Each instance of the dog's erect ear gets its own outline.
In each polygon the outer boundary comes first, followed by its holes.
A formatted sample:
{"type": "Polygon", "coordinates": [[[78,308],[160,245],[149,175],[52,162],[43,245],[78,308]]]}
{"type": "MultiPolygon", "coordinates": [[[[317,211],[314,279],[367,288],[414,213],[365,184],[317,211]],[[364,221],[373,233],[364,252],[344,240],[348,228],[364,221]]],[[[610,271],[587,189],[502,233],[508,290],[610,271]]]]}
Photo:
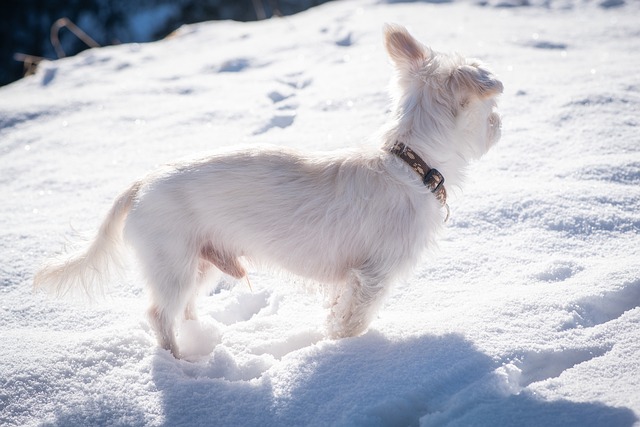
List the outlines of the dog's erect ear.
{"type": "Polygon", "coordinates": [[[503,84],[490,72],[476,64],[459,66],[452,74],[452,82],[456,89],[468,93],[473,93],[481,98],[485,98],[497,95],[503,92],[503,84]]]}
{"type": "Polygon", "coordinates": [[[384,40],[386,49],[392,61],[399,67],[406,67],[413,69],[420,67],[423,62],[430,56],[429,52],[424,48],[422,44],[412,37],[407,30],[403,26],[395,24],[385,24],[384,29],[384,40]]]}

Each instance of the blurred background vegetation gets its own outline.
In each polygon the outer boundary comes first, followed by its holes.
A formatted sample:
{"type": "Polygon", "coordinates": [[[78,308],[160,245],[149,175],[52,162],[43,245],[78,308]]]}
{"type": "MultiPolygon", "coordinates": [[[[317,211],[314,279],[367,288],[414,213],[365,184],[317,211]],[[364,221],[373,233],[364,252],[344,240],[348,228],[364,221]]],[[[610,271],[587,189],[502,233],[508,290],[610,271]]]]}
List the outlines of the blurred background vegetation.
{"type": "Polygon", "coordinates": [[[0,85],[5,85],[20,78],[31,71],[41,58],[52,59],[76,54],[92,45],[92,41],[101,46],[124,43],[153,41],[165,37],[183,24],[212,20],[228,19],[242,21],[249,21],[294,14],[329,0],[0,0],[0,85]]]}

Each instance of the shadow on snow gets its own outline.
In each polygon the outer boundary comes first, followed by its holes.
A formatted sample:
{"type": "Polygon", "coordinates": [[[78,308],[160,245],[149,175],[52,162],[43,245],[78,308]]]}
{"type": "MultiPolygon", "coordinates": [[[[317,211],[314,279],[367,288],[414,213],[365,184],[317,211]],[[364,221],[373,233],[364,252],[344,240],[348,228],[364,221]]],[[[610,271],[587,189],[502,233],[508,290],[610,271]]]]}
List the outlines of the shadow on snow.
{"type": "Polygon", "coordinates": [[[633,425],[638,420],[630,409],[610,407],[599,403],[577,403],[565,400],[542,401],[526,391],[511,395],[496,373],[499,363],[479,351],[460,335],[423,336],[402,341],[391,341],[375,331],[363,336],[339,341],[324,341],[288,356],[261,377],[250,381],[229,381],[223,378],[194,377],[184,373],[180,362],[175,361],[165,352],[159,351],[154,363],[153,376],[157,389],[162,393],[165,425],[284,426],[304,425],[381,426],[439,426],[444,425],[475,426],[578,426],[583,427],[608,425],[622,427],[633,425]]]}

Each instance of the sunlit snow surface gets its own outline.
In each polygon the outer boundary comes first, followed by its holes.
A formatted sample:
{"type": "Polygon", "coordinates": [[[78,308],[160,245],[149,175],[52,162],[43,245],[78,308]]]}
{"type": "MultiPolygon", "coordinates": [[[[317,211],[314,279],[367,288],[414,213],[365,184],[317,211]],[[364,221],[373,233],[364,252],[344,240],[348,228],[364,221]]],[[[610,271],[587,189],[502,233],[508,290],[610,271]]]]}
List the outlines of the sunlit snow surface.
{"type": "Polygon", "coordinates": [[[0,425],[327,426],[632,426],[640,417],[640,50],[639,2],[534,2],[528,7],[509,7],[509,2],[431,4],[361,1],[330,3],[296,16],[255,23],[205,23],[182,28],[174,37],[157,43],[94,49],[75,57],[41,65],[38,74],[0,90],[0,425]],[[43,261],[77,242],[77,235],[91,236],[115,197],[128,183],[164,163],[223,147],[263,142],[316,150],[355,146],[367,140],[384,123],[389,104],[386,89],[391,73],[381,42],[381,25],[387,21],[399,22],[437,50],[456,50],[488,62],[504,82],[502,142],[469,170],[468,184],[451,199],[452,217],[438,250],[419,265],[413,277],[397,285],[367,334],[338,341],[325,340],[323,299],[302,281],[263,271],[251,271],[252,292],[245,282],[220,284],[199,300],[200,323],[184,323],[179,340],[189,359],[178,361],[157,346],[143,315],[148,301],[134,262],[95,303],[52,300],[31,290],[32,275],[43,261]]]}

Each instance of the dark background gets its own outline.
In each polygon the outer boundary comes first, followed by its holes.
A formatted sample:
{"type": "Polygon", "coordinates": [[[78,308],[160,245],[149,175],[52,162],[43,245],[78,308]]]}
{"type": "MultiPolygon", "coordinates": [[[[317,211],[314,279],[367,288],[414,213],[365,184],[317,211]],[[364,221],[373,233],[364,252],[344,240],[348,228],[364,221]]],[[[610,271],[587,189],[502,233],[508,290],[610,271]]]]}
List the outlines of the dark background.
{"type": "MultiPolygon", "coordinates": [[[[22,77],[26,71],[24,63],[16,59],[16,54],[23,54],[55,60],[58,56],[51,41],[51,27],[60,18],[68,18],[101,46],[124,43],[153,41],[164,37],[183,24],[212,20],[228,19],[246,21],[269,18],[273,16],[294,14],[329,0],[1,0],[0,5],[0,86],[5,85],[22,77]]],[[[67,57],[73,55],[89,47],[67,28],[61,28],[58,33],[61,47],[67,57]]]]}

